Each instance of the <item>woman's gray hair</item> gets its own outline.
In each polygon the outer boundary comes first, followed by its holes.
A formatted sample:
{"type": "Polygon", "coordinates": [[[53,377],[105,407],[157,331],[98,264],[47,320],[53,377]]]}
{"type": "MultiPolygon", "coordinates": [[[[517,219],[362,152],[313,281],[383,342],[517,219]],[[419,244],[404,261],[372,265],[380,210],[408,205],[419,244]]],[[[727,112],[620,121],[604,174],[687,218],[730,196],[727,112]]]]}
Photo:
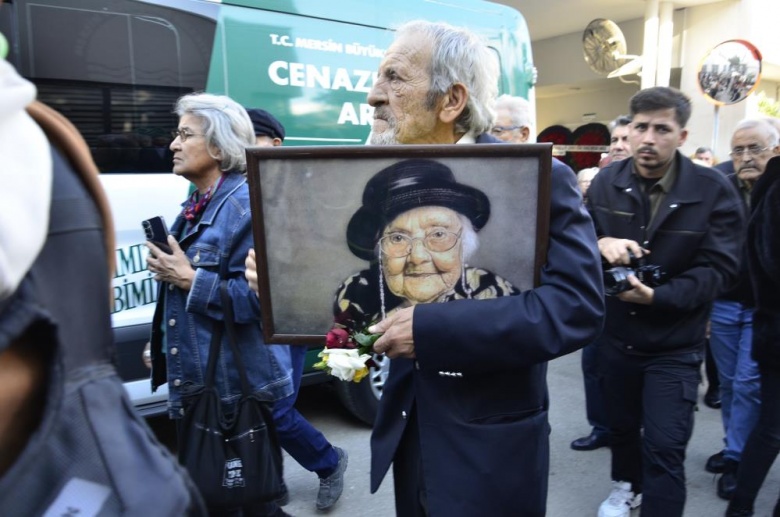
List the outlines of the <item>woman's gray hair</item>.
{"type": "Polygon", "coordinates": [[[251,121],[245,109],[238,103],[226,96],[203,93],[194,93],[183,96],[177,101],[174,111],[180,118],[186,114],[192,115],[203,121],[203,130],[209,155],[216,160],[220,160],[220,170],[225,171],[235,171],[246,172],[246,159],[245,148],[255,144],[255,136],[251,121]],[[212,152],[215,147],[221,154],[221,159],[212,152]]]}
{"type": "Polygon", "coordinates": [[[432,55],[430,69],[431,85],[427,100],[428,108],[432,109],[437,101],[456,83],[462,83],[468,91],[467,105],[455,123],[456,130],[460,132],[472,132],[475,136],[490,130],[493,125],[495,114],[492,107],[498,94],[498,85],[499,73],[497,57],[491,52],[486,42],[467,29],[452,26],[446,23],[416,20],[406,23],[398,28],[396,38],[409,34],[422,34],[431,44],[432,55]]]}

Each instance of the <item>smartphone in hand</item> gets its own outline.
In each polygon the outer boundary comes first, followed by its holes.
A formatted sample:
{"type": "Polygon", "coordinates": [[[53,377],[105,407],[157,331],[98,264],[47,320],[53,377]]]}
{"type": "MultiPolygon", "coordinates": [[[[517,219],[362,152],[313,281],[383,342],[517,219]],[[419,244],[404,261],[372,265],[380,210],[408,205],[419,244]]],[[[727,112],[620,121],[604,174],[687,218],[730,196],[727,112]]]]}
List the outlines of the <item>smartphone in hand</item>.
{"type": "Polygon", "coordinates": [[[158,216],[142,221],[142,224],[146,239],[154,244],[163,251],[168,254],[172,254],[172,251],[170,247],[167,243],[168,229],[164,219],[162,216],[158,216]]]}

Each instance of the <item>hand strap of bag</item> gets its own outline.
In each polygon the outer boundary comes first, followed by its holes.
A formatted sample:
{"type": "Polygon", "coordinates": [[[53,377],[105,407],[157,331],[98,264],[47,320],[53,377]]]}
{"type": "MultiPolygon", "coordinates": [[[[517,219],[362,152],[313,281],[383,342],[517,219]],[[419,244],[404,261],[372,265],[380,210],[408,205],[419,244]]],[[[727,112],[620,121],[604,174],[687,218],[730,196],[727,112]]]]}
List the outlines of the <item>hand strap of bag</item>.
{"type": "Polygon", "coordinates": [[[238,345],[235,324],[232,300],[229,295],[227,289],[227,281],[223,279],[220,283],[220,292],[224,317],[222,321],[217,320],[215,323],[211,341],[205,383],[207,388],[213,387],[216,376],[217,359],[221,349],[221,345],[222,337],[225,331],[227,332],[227,340],[233,354],[235,365],[240,378],[242,393],[245,396],[251,395],[251,389],[238,345]]]}

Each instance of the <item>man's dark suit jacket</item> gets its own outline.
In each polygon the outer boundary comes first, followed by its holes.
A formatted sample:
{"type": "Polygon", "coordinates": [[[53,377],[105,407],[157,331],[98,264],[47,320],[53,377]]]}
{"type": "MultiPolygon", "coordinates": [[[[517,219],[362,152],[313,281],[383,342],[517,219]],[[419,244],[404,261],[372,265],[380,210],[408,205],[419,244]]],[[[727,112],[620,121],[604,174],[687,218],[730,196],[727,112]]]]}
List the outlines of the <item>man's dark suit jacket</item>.
{"type": "MultiPolygon", "coordinates": [[[[549,246],[540,286],[519,295],[488,300],[464,300],[415,306],[413,325],[416,359],[392,359],[371,441],[372,452],[371,491],[376,491],[390,466],[413,410],[418,425],[428,513],[432,516],[536,516],[545,514],[549,457],[548,393],[546,383],[546,362],[576,350],[595,339],[601,331],[604,307],[601,263],[592,222],[582,204],[575,176],[569,167],[553,159],[549,246]]],[[[495,140],[481,136],[477,143],[495,140]]]]}

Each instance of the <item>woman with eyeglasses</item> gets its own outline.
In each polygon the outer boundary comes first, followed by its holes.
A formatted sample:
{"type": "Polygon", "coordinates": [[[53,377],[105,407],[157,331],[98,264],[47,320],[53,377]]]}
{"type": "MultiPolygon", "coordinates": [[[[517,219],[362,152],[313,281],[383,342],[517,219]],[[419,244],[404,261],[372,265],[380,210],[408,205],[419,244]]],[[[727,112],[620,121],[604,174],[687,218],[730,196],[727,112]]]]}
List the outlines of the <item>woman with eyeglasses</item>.
{"type": "MultiPolygon", "coordinates": [[[[173,253],[167,253],[149,241],[148,269],[160,284],[151,337],[152,380],[153,389],[167,383],[169,416],[178,420],[187,409],[186,397],[204,384],[212,333],[216,323],[225,318],[219,284],[224,281],[233,306],[238,345],[252,390],[263,399],[272,402],[292,394],[292,382],[287,368],[280,365],[271,348],[264,345],[260,325],[260,309],[258,299],[250,290],[244,274],[244,260],[253,244],[248,187],[244,173],[246,169],[245,147],[255,144],[254,128],[245,109],[228,97],[202,93],[186,95],[178,100],[175,110],[180,120],[170,147],[173,154],[173,173],[191,181],[196,189],[183,205],[183,209],[172,225],[168,243],[173,253]]],[[[240,379],[225,335],[217,367],[216,381],[225,415],[233,414],[241,394],[240,379]]],[[[225,515],[274,515],[282,511],[262,504],[257,507],[238,509],[225,515]]],[[[222,515],[212,510],[211,515],[222,515]]]]}
{"type": "Polygon", "coordinates": [[[477,232],[484,227],[490,217],[490,202],[486,195],[478,189],[457,182],[449,168],[437,161],[414,159],[396,163],[379,172],[368,181],[364,190],[362,205],[351,218],[346,231],[348,248],[354,255],[369,262],[371,267],[350,277],[338,288],[334,308],[336,322],[354,330],[361,330],[372,323],[383,319],[394,310],[416,304],[442,302],[466,298],[481,299],[519,294],[519,290],[506,280],[484,269],[466,265],[466,261],[478,248],[477,232]]]}

